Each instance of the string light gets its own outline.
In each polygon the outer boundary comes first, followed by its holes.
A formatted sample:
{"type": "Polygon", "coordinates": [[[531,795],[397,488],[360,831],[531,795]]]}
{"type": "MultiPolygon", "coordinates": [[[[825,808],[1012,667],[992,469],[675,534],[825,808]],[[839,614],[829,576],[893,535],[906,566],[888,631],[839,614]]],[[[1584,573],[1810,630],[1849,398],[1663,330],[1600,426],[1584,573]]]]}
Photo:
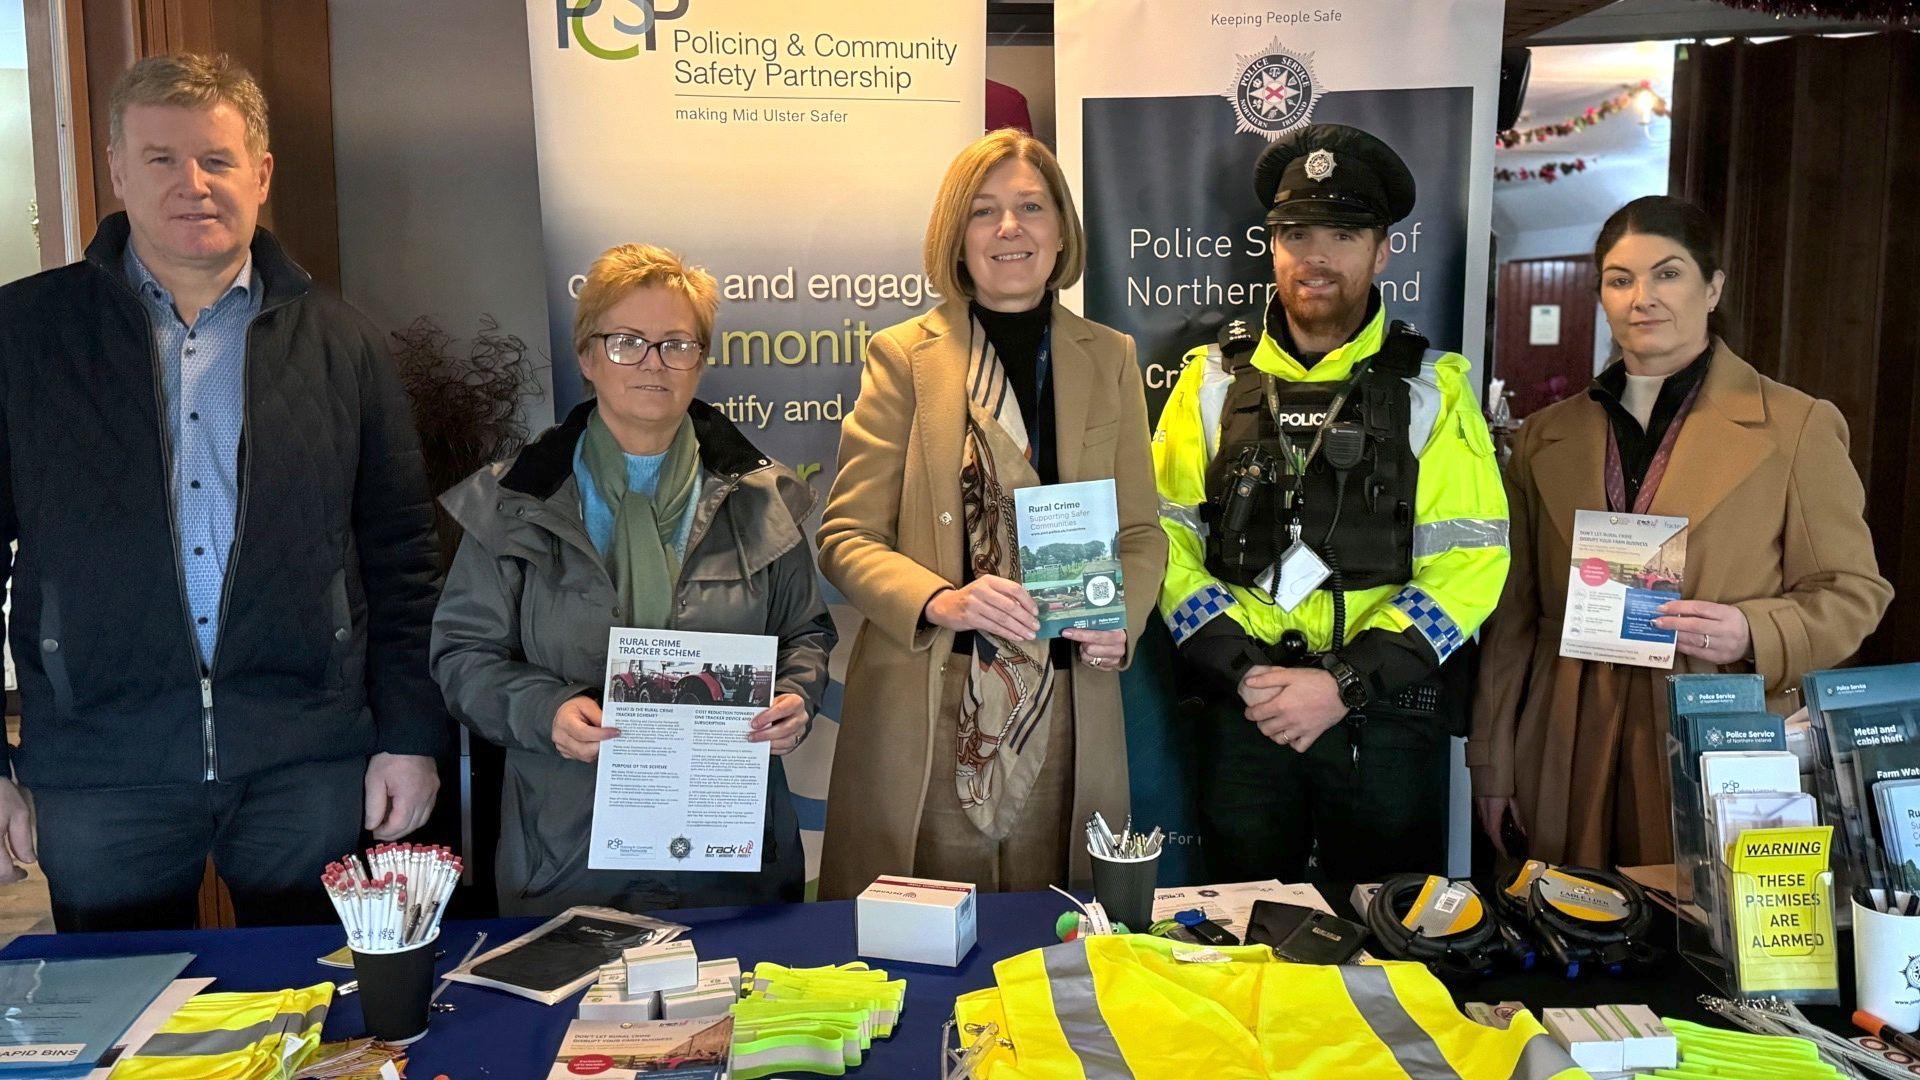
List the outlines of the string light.
{"type": "Polygon", "coordinates": [[[1496,134],[1496,143],[1500,148],[1507,149],[1568,137],[1622,112],[1633,110],[1639,112],[1641,124],[1649,124],[1653,116],[1669,116],[1668,103],[1647,81],[1636,84],[1626,84],[1613,96],[1585,110],[1582,114],[1557,123],[1508,130],[1496,134]]]}

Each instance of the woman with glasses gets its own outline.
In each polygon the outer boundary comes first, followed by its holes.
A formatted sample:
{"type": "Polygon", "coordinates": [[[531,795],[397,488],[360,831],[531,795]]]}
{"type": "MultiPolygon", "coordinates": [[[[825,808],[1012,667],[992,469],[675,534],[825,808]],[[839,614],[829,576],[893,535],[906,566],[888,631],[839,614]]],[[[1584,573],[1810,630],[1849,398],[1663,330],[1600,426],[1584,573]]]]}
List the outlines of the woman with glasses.
{"type": "MultiPolygon", "coordinates": [[[[496,883],[502,915],[548,915],[581,903],[629,910],[799,901],[805,884],[797,821],[780,759],[804,741],[827,679],[827,659],[836,635],[817,588],[814,560],[802,527],[814,501],[807,484],[755,448],[720,412],[695,398],[719,300],[714,276],[658,246],[630,244],[609,249],[593,264],[579,293],[574,324],[574,351],[594,395],[508,461],[483,469],[447,493],[442,502],[465,532],[435,617],[430,664],[453,714],[476,733],[506,748],[496,883]],[[615,626],[775,636],[780,644],[770,704],[752,719],[748,739],[772,744],[764,829],[758,873],[589,870],[588,846],[599,749],[620,732],[601,722],[609,631],[615,626]]],[[[653,701],[662,688],[635,684],[618,696],[653,701]]]]}

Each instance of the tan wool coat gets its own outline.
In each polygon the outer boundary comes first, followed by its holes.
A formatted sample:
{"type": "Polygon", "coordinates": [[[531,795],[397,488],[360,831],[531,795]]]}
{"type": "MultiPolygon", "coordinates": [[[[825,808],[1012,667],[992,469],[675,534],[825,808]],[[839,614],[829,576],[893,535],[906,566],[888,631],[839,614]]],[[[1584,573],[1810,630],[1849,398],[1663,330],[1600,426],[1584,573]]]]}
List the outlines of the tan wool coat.
{"type": "MultiPolygon", "coordinates": [[[[1583,393],[1532,415],[1521,428],[1508,470],[1513,562],[1502,601],[1483,632],[1483,657],[1468,756],[1476,796],[1516,796],[1532,858],[1597,866],[1671,861],[1671,809],[1666,750],[1666,670],[1567,659],[1558,656],[1576,510],[1605,509],[1604,468],[1609,420],[1602,405],[1583,393]]],[[[1671,673],[1756,671],[1765,677],[1769,709],[1782,717],[1798,710],[1801,676],[1845,661],[1877,625],[1893,594],[1880,574],[1864,516],[1864,488],[1848,455],[1846,422],[1834,406],[1764,377],[1718,341],[1694,407],[1682,427],[1650,513],[1690,519],[1682,595],[1736,606],[1747,616],[1752,638],[1751,661],[1719,668],[1680,653],[1671,673]]]]}
{"type": "MultiPolygon", "coordinates": [[[[830,787],[819,890],[822,900],[854,897],[879,875],[911,873],[925,792],[937,760],[951,773],[954,747],[933,745],[932,735],[945,666],[954,661],[951,630],[919,628],[922,609],[937,591],[963,583],[966,540],[961,490],[969,316],[964,301],[951,300],[933,311],[879,332],[869,346],[858,401],[842,432],[839,465],[818,536],[820,570],[865,617],[853,644],[830,787]]],[[[1141,374],[1132,339],[1055,305],[1051,328],[1057,458],[1060,483],[1116,478],[1129,643],[1125,664],[1155,603],[1165,563],[1166,538],[1159,526],[1141,374]]],[[[1071,679],[1075,720],[1074,822],[1094,809],[1123,814],[1128,804],[1128,770],[1118,674],[1076,661],[1071,679]]],[[[1072,844],[1075,878],[1090,874],[1083,844],[1072,844]]]]}

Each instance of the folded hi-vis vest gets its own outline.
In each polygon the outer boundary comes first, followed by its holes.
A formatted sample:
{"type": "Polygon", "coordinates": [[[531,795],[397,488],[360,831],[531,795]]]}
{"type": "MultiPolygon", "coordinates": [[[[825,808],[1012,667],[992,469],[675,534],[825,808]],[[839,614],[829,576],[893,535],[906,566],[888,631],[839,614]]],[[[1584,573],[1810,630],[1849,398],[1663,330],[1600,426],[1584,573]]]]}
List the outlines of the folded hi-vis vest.
{"type": "Polygon", "coordinates": [[[308,1060],[320,1044],[321,1031],[335,987],[329,982],[304,988],[267,992],[201,994],[189,999],[144,1044],[118,1064],[112,1074],[115,1080],[283,1080],[308,1060]]]}
{"type": "Polygon", "coordinates": [[[992,1024],[996,1035],[975,1070],[980,1080],[1263,1080],[1274,1077],[1445,1080],[1565,1080],[1586,1076],[1530,1013],[1520,1013],[1506,1030],[1479,1025],[1458,1012],[1445,988],[1423,965],[1405,962],[1332,966],[1284,963],[1266,946],[1203,948],[1142,935],[1093,936],[1016,956],[995,964],[996,986],[958,998],[954,1014],[965,1045],[982,1039],[992,1024]]]}

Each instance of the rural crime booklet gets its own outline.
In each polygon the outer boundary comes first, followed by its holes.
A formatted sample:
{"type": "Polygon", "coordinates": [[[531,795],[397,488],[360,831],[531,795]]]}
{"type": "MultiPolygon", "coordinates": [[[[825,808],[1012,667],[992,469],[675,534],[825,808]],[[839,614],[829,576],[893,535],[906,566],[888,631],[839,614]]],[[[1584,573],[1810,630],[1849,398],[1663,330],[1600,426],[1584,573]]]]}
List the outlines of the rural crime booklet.
{"type": "Polygon", "coordinates": [[[1037,604],[1041,639],[1057,637],[1065,629],[1113,630],[1126,628],[1124,588],[1117,550],[1119,528],[1115,482],[1108,479],[1015,489],[1013,498],[1022,582],[1037,604]]]}

